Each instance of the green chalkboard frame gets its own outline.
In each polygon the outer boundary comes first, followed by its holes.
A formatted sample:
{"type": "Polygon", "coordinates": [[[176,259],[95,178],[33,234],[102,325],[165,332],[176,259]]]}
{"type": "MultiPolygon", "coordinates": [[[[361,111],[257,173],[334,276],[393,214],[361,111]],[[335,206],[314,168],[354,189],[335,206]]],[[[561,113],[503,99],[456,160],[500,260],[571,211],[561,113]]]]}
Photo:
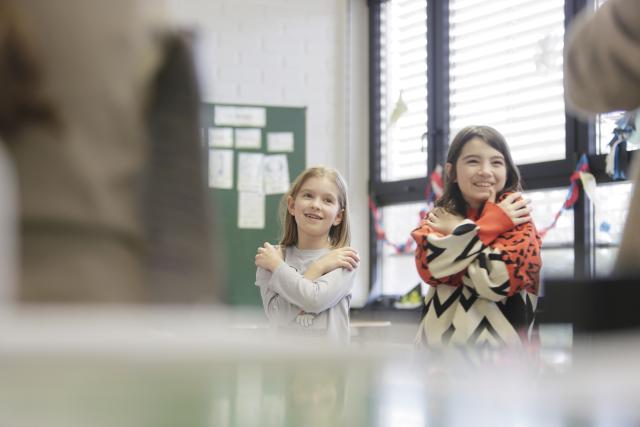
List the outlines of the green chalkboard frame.
{"type": "MultiPolygon", "coordinates": [[[[207,129],[216,125],[215,120],[215,110],[216,106],[233,107],[255,107],[264,108],[266,112],[266,123],[262,130],[262,141],[260,149],[234,149],[233,189],[208,188],[208,201],[211,207],[212,227],[216,244],[216,268],[221,269],[219,280],[223,277],[226,284],[226,302],[232,305],[260,306],[261,302],[259,290],[255,286],[255,268],[254,259],[258,247],[266,241],[276,243],[280,236],[280,221],[278,217],[278,209],[282,194],[266,195],[265,218],[265,229],[238,229],[238,153],[243,152],[273,154],[267,152],[267,132],[292,132],[294,137],[294,152],[279,153],[287,156],[290,177],[291,181],[306,168],[306,107],[289,107],[218,103],[202,103],[201,122],[204,129],[203,148],[205,152],[203,156],[208,171],[208,155],[209,145],[207,129]]],[[[245,126],[232,126],[237,129],[245,126]]]]}

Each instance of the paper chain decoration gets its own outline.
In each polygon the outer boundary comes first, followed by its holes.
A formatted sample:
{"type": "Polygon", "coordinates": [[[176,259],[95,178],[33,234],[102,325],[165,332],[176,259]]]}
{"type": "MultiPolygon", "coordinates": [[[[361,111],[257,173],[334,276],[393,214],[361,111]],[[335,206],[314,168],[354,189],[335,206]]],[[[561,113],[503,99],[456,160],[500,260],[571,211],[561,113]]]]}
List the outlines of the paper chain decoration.
{"type": "MultiPolygon", "coordinates": [[[[586,193],[589,195],[587,188],[592,186],[586,182],[595,182],[592,174],[591,176],[587,157],[584,153],[580,158],[576,166],[575,170],[570,177],[570,184],[566,198],[561,208],[555,215],[551,224],[538,231],[542,239],[545,236],[549,230],[555,227],[559,218],[564,211],[572,208],[578,200],[580,193],[580,189],[577,183],[581,180],[586,193]]],[[[593,201],[593,194],[589,196],[593,201]]]]}
{"type": "MultiPolygon", "coordinates": [[[[410,236],[405,243],[399,244],[394,244],[388,239],[384,230],[382,222],[378,208],[370,195],[369,195],[369,207],[371,211],[377,239],[390,246],[398,253],[413,253],[415,242],[410,236]]],[[[439,164],[432,173],[428,182],[425,188],[425,198],[426,204],[419,214],[420,220],[426,215],[427,209],[430,206],[442,195],[443,189],[442,168],[439,164]]]]}
{"type": "MultiPolygon", "coordinates": [[[[539,232],[541,237],[544,237],[551,229],[555,227],[559,218],[563,212],[572,208],[578,200],[580,195],[580,187],[577,182],[580,181],[585,192],[589,199],[595,200],[595,178],[590,172],[587,156],[584,153],[580,158],[573,173],[570,177],[570,183],[565,201],[561,207],[555,215],[551,224],[543,228],[539,232]]],[[[375,204],[372,197],[369,197],[369,206],[372,214],[377,239],[392,247],[398,253],[411,253],[414,249],[415,243],[410,236],[405,243],[399,244],[392,243],[387,237],[383,225],[378,208],[375,204]]],[[[438,166],[431,176],[425,189],[425,207],[419,212],[419,220],[423,219],[428,209],[442,194],[443,190],[442,171],[442,167],[438,166]]],[[[606,231],[610,229],[610,225],[604,221],[600,226],[600,230],[606,231]]]]}

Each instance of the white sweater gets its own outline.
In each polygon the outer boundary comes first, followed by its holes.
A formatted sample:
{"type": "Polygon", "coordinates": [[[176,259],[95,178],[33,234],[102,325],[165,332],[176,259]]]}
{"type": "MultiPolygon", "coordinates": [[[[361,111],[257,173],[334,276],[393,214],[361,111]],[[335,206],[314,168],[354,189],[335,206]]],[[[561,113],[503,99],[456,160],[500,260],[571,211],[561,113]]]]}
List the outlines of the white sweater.
{"type": "Polygon", "coordinates": [[[322,336],[337,344],[347,344],[349,340],[349,313],[351,294],[356,270],[351,271],[341,268],[332,271],[312,281],[302,276],[312,262],[329,252],[329,249],[303,250],[293,247],[286,247],[285,260],[273,273],[258,267],[256,274],[256,284],[260,289],[265,312],[272,325],[280,331],[302,335],[322,336]],[[298,324],[295,319],[302,311],[316,315],[311,326],[305,327],[298,324]]]}

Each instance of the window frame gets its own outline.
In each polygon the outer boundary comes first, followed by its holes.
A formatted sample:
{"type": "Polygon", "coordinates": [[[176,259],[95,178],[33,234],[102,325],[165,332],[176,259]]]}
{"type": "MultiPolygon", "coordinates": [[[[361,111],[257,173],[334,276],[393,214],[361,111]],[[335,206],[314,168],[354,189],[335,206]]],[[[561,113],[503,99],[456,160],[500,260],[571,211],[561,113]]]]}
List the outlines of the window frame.
{"type": "MultiPolygon", "coordinates": [[[[381,108],[380,96],[381,68],[380,64],[381,50],[380,15],[385,3],[395,0],[367,0],[369,8],[369,86],[370,104],[369,119],[370,143],[369,168],[370,172],[369,193],[376,205],[381,207],[424,200],[424,192],[428,178],[438,164],[444,165],[448,148],[449,130],[449,8],[447,1],[427,0],[425,6],[427,10],[427,122],[426,144],[427,156],[427,176],[418,178],[387,182],[381,180],[381,108]]],[[[581,154],[587,153],[591,173],[595,176],[597,183],[614,182],[605,172],[605,154],[596,154],[595,121],[582,122],[565,110],[565,159],[519,165],[520,170],[526,190],[541,190],[568,186],[570,177],[581,154]]],[[[574,279],[585,280],[596,276],[594,258],[596,249],[594,215],[590,203],[585,203],[584,197],[580,197],[574,207],[574,279]]],[[[374,225],[370,215],[369,276],[370,290],[377,288],[377,283],[382,277],[378,258],[382,251],[382,243],[377,238],[374,225]]],[[[564,25],[566,30],[577,14],[591,3],[587,0],[565,0],[564,5],[564,25]]],[[[630,160],[634,155],[634,151],[628,151],[630,160]]]]}

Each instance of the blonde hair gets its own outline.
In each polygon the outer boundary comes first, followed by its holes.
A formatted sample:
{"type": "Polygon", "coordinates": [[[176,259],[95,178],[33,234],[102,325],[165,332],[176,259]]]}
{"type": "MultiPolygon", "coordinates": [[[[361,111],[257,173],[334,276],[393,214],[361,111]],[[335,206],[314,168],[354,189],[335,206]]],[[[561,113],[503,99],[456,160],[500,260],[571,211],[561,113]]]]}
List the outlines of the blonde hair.
{"type": "Polygon", "coordinates": [[[338,189],[338,201],[339,207],[342,211],[342,221],[337,225],[332,226],[329,232],[329,239],[332,247],[338,248],[350,245],[350,230],[348,210],[347,186],[345,180],[337,170],[323,166],[316,166],[308,168],[297,177],[292,184],[289,190],[282,198],[280,204],[280,216],[282,223],[282,236],[279,244],[283,246],[288,246],[297,245],[298,241],[298,237],[297,224],[294,216],[289,213],[288,208],[288,197],[295,199],[304,183],[310,178],[314,178],[325,177],[332,180],[338,189]]]}

